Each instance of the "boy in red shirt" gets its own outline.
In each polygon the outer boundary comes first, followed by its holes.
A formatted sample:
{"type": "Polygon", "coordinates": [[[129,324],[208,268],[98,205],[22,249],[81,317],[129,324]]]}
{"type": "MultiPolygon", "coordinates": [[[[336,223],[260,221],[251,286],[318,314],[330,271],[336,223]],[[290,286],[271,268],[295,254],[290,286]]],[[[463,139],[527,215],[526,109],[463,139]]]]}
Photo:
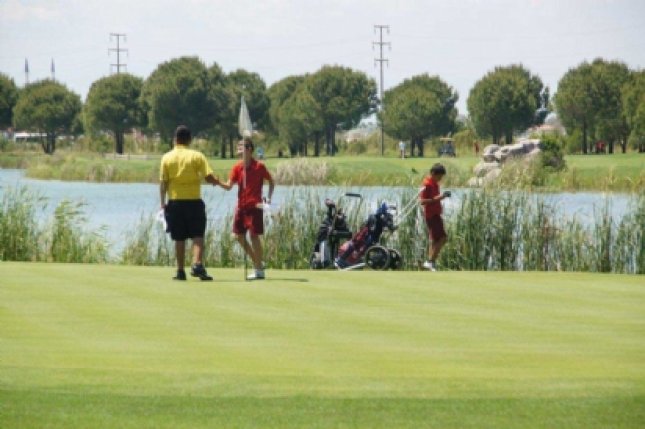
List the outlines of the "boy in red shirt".
{"type": "Polygon", "coordinates": [[[237,152],[242,154],[242,159],[232,167],[227,183],[219,183],[222,188],[230,190],[234,184],[238,184],[238,200],[233,223],[233,232],[244,250],[252,260],[254,267],[254,273],[248,276],[248,280],[259,280],[265,278],[264,270],[262,265],[263,251],[260,237],[263,233],[262,187],[265,180],[269,182],[268,196],[266,203],[270,204],[274,188],[274,181],[263,163],[258,161],[253,158],[254,145],[250,139],[244,139],[239,142],[237,152]],[[250,246],[246,238],[246,231],[250,231],[250,246]]]}
{"type": "Polygon", "coordinates": [[[436,271],[436,261],[443,246],[447,239],[442,217],[442,207],[441,200],[450,196],[450,192],[447,191],[442,194],[440,192],[439,183],[446,173],[445,167],[439,163],[435,163],[430,170],[430,175],[425,177],[419,195],[419,202],[424,208],[424,215],[429,234],[431,241],[428,251],[428,259],[424,262],[423,267],[428,270],[432,271],[436,271]]]}

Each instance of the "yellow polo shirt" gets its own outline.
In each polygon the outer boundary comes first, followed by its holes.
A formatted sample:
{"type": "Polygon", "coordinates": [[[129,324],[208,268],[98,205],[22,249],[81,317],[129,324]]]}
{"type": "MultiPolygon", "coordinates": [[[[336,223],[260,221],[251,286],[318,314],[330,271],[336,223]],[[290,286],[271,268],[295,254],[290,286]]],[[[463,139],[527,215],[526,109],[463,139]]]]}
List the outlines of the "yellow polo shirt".
{"type": "Polygon", "coordinates": [[[165,154],[161,159],[160,176],[161,181],[167,182],[167,192],[169,200],[195,200],[201,198],[201,185],[205,178],[213,172],[206,158],[201,152],[190,149],[184,145],[176,144],[173,149],[165,154]]]}

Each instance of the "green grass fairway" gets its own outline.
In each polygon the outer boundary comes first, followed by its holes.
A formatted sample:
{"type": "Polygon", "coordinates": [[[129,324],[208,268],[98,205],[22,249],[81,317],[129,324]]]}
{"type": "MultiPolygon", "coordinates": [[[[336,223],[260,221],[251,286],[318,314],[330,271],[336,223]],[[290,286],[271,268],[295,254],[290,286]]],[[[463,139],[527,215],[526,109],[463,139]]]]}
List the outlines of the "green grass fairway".
{"type": "Polygon", "coordinates": [[[645,277],[590,274],[483,272],[356,272],[268,271],[268,281],[242,282],[242,270],[214,270],[215,282],[172,282],[169,268],[1,262],[0,267],[0,428],[291,428],[642,428],[645,424],[645,277]]]}

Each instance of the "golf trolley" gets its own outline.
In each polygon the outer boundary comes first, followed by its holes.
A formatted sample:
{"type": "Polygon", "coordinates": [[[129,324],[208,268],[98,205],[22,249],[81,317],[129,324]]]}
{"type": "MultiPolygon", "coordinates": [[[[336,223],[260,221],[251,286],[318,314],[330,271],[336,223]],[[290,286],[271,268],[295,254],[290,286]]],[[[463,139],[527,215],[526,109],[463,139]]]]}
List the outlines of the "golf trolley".
{"type": "MultiPolygon", "coordinates": [[[[375,270],[400,269],[403,265],[403,259],[401,254],[398,250],[384,246],[380,244],[382,234],[387,231],[391,233],[397,229],[397,223],[403,216],[398,214],[397,206],[383,202],[378,207],[375,213],[370,215],[355,235],[340,246],[337,257],[334,261],[334,265],[340,270],[349,270],[367,267],[375,270]]],[[[404,211],[410,210],[407,206],[404,211]]]]}
{"type": "MultiPolygon", "coordinates": [[[[352,234],[347,225],[347,220],[345,214],[341,205],[343,198],[342,196],[337,203],[327,197],[324,203],[327,208],[326,215],[319,227],[315,244],[310,257],[310,268],[315,269],[331,268],[336,257],[340,241],[351,238],[352,234]]],[[[343,197],[353,198],[358,198],[362,201],[362,195],[354,193],[346,193],[343,197]]]]}

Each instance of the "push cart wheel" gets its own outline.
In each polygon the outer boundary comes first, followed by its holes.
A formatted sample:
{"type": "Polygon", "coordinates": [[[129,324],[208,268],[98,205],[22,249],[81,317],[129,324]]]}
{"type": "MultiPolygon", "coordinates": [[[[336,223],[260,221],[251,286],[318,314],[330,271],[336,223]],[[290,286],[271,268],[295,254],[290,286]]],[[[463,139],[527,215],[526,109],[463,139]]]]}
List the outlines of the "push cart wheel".
{"type": "Polygon", "coordinates": [[[389,266],[390,262],[390,254],[387,248],[377,245],[371,247],[366,251],[365,258],[365,264],[370,268],[376,270],[387,270],[389,266]]]}
{"type": "Polygon", "coordinates": [[[389,269],[394,270],[398,270],[402,268],[403,264],[403,258],[400,252],[394,249],[389,248],[391,249],[388,249],[390,258],[389,265],[389,269]]]}

